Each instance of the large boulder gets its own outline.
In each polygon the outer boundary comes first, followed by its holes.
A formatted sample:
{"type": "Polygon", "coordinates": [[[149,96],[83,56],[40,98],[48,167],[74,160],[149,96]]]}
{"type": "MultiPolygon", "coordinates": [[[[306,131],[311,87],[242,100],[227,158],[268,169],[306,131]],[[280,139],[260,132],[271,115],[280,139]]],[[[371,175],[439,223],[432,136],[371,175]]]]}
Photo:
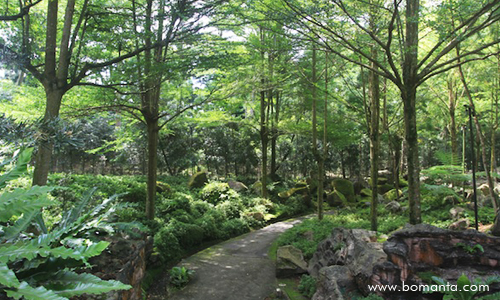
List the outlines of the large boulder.
{"type": "Polygon", "coordinates": [[[200,171],[192,175],[188,183],[188,187],[191,189],[196,188],[200,188],[204,187],[205,184],[208,183],[208,175],[206,171],[200,171]]]}
{"type": "MultiPolygon", "coordinates": [[[[387,255],[387,261],[378,265],[373,268],[372,284],[387,285],[395,285],[401,287],[403,282],[407,285],[414,285],[431,284],[424,274],[431,274],[442,278],[449,282],[456,282],[459,276],[466,274],[471,278],[486,278],[500,275],[500,238],[488,236],[475,230],[457,231],[447,230],[424,224],[408,226],[403,229],[394,233],[384,244],[383,250],[387,255]]],[[[384,295],[385,299],[428,299],[419,292],[391,292],[384,295]]],[[[496,292],[500,291],[499,283],[490,285],[490,292],[496,292]]]]}
{"type": "Polygon", "coordinates": [[[332,181],[332,185],[333,189],[341,193],[345,197],[348,202],[353,203],[355,202],[355,199],[354,186],[352,182],[348,180],[344,179],[336,179],[332,181]]]}
{"type": "Polygon", "coordinates": [[[228,183],[229,187],[237,192],[245,191],[249,189],[248,188],[244,183],[237,181],[230,180],[232,181],[228,181],[228,183]]]}
{"type": "Polygon", "coordinates": [[[311,300],[339,300],[350,299],[357,291],[357,287],[348,266],[334,265],[334,266],[322,268],[319,273],[317,291],[311,300]]]}
{"type": "Polygon", "coordinates": [[[338,286],[348,286],[345,284],[340,284],[339,280],[344,280],[349,277],[354,278],[355,282],[358,287],[362,286],[366,289],[371,280],[373,266],[385,260],[386,256],[382,249],[382,245],[376,242],[377,237],[375,232],[358,229],[353,229],[335,228],[329,238],[320,243],[317,250],[310,261],[308,270],[311,275],[317,277],[319,281],[318,285],[323,288],[318,290],[317,294],[314,299],[342,299],[340,298],[328,298],[328,295],[321,295],[326,291],[331,291],[338,286]],[[337,280],[332,276],[324,276],[332,273],[323,269],[334,265],[345,266],[343,275],[337,280]]]}
{"type": "Polygon", "coordinates": [[[307,264],[304,259],[302,251],[298,249],[291,245],[286,245],[288,246],[279,247],[277,251],[276,276],[279,278],[283,278],[295,276],[295,275],[307,273],[307,264]]]}

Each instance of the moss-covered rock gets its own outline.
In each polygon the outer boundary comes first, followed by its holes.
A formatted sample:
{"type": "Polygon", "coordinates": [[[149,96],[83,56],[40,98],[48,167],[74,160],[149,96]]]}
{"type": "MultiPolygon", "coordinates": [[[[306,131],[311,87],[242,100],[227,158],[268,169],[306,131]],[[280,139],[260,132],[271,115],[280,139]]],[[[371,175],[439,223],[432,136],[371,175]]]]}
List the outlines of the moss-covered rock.
{"type": "Polygon", "coordinates": [[[384,198],[387,202],[395,201],[395,200],[403,195],[402,191],[400,189],[396,194],[396,189],[393,189],[383,194],[384,198]],[[399,195],[399,197],[396,196],[399,195]]]}
{"type": "Polygon", "coordinates": [[[172,191],[172,189],[170,185],[166,183],[159,181],[157,181],[156,184],[156,188],[158,193],[171,193],[172,191]]]}
{"type": "Polygon", "coordinates": [[[378,193],[380,194],[384,194],[393,189],[394,189],[394,186],[390,184],[384,184],[382,185],[378,185],[378,193]]]}
{"type": "Polygon", "coordinates": [[[372,195],[372,190],[370,189],[365,189],[367,188],[363,189],[362,189],[360,193],[360,196],[363,197],[371,197],[372,195]]]}
{"type": "Polygon", "coordinates": [[[346,198],[343,194],[336,190],[335,190],[330,193],[327,194],[326,200],[329,206],[334,207],[344,206],[348,204],[348,202],[346,198]]]}
{"type": "Polygon", "coordinates": [[[298,187],[292,188],[286,191],[278,193],[278,196],[283,199],[287,199],[293,195],[297,193],[302,195],[309,192],[307,186],[302,186],[304,187],[298,187]]]}
{"type": "Polygon", "coordinates": [[[196,188],[200,188],[204,187],[205,184],[208,183],[208,175],[206,171],[200,171],[192,175],[188,183],[188,187],[191,189],[196,188]]]}
{"type": "Polygon", "coordinates": [[[339,192],[345,197],[348,202],[355,202],[355,196],[353,183],[351,181],[344,179],[336,179],[332,181],[332,185],[334,190],[339,192]]]}

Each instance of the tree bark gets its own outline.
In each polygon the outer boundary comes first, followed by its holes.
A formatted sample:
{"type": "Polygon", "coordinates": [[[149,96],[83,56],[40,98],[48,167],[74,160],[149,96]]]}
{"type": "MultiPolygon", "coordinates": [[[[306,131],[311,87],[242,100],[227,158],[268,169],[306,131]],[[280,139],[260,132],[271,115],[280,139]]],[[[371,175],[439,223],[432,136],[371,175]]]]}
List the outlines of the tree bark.
{"type": "MultiPolygon", "coordinates": [[[[379,142],[380,96],[379,76],[373,71],[370,71],[369,85],[370,85],[370,135],[370,165],[372,197],[371,202],[371,231],[377,231],[378,227],[378,215],[377,211],[378,205],[378,173],[379,151],[379,142]]],[[[372,57],[376,59],[377,55],[376,49],[372,47],[371,53],[372,57]]],[[[374,70],[378,69],[376,65],[372,64],[374,70]]]]}
{"type": "Polygon", "coordinates": [[[418,26],[419,0],[407,0],[406,15],[406,31],[405,50],[403,66],[403,85],[400,87],[404,108],[405,138],[407,147],[408,181],[408,188],[409,208],[410,216],[409,220],[411,224],[418,224],[422,222],[421,217],[420,190],[419,173],[420,175],[417,127],[416,118],[416,93],[418,81],[417,71],[418,55],[418,26]]]}
{"type": "Polygon", "coordinates": [[[154,219],[155,213],[156,186],[157,178],[157,160],[158,138],[158,120],[154,118],[147,123],[148,154],[147,182],[147,190],[146,213],[146,217],[150,220],[154,219]]]}

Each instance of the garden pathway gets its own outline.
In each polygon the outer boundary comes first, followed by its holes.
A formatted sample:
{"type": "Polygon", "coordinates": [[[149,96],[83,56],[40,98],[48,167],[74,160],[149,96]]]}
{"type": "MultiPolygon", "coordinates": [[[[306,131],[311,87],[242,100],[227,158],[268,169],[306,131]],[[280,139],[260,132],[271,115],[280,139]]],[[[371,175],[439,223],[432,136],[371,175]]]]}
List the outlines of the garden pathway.
{"type": "Polygon", "coordinates": [[[281,233],[301,222],[306,217],[279,222],[208,248],[182,261],[178,266],[184,266],[195,271],[192,281],[183,289],[168,296],[168,300],[262,300],[273,292],[276,288],[275,265],[267,254],[271,245],[281,233]]]}

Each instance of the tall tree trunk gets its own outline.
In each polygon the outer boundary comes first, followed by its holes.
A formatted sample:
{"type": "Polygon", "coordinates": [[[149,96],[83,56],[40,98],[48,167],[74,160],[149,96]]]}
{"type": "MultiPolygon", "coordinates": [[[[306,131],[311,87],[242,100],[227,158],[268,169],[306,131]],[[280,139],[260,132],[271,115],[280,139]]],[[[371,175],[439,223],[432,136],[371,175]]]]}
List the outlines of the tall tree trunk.
{"type": "MultiPolygon", "coordinates": [[[[260,127],[261,149],[262,154],[261,163],[261,193],[263,198],[267,198],[267,175],[268,153],[267,155],[268,147],[268,142],[269,138],[267,122],[268,117],[266,119],[269,104],[266,100],[266,96],[265,85],[266,81],[264,77],[264,68],[262,68],[262,73],[260,97],[260,127]]],[[[260,27],[260,38],[263,44],[264,40],[264,29],[260,27]]],[[[261,50],[261,60],[263,64],[265,61],[265,54],[264,50],[261,50]]]]}
{"type": "MultiPolygon", "coordinates": [[[[494,189],[494,183],[490,173],[486,151],[486,146],[485,139],[482,133],[481,127],[476,113],[474,107],[474,102],[469,88],[462,69],[461,64],[458,67],[459,74],[467,97],[469,101],[469,105],[473,113],[473,117],[476,129],[476,135],[479,139],[481,148],[481,153],[484,171],[486,173],[489,190],[495,212],[498,210],[498,199],[496,193],[494,189]]],[[[460,54],[460,50],[457,46],[456,51],[457,56],[461,55],[460,54]]],[[[458,59],[459,64],[461,59],[458,59]]]]}
{"type": "Polygon", "coordinates": [[[157,159],[158,137],[158,119],[154,118],[147,123],[148,154],[147,181],[147,190],[146,213],[146,217],[150,220],[154,219],[155,213],[156,186],[157,178],[157,159]]]}
{"type": "MultiPolygon", "coordinates": [[[[377,231],[378,227],[378,216],[377,212],[378,202],[378,173],[379,151],[379,137],[380,95],[379,76],[374,71],[370,71],[369,86],[370,84],[370,152],[370,164],[372,197],[371,202],[371,231],[377,231]]],[[[376,59],[377,55],[376,49],[372,48],[371,52],[372,58],[376,59]]],[[[372,63],[372,67],[375,71],[378,69],[376,65],[372,63]]]]}
{"type": "Polygon", "coordinates": [[[448,109],[450,120],[449,129],[450,133],[451,145],[451,153],[452,151],[451,164],[453,165],[457,164],[459,159],[457,131],[455,114],[456,108],[456,94],[454,86],[453,78],[450,78],[448,82],[448,99],[449,97],[448,109]]]}
{"type": "Polygon", "coordinates": [[[400,88],[404,105],[405,138],[407,149],[408,179],[408,187],[409,209],[410,216],[409,220],[411,224],[417,224],[421,223],[420,185],[419,178],[420,171],[419,162],[418,139],[416,117],[416,94],[418,79],[417,74],[418,52],[418,26],[419,0],[407,0],[406,11],[406,31],[405,50],[403,66],[403,84],[400,88]]]}
{"type": "Polygon", "coordinates": [[[40,186],[46,185],[49,172],[50,171],[51,161],[54,144],[51,137],[53,134],[53,128],[50,128],[54,125],[53,121],[59,116],[59,112],[63,95],[62,91],[58,89],[54,90],[50,89],[50,87],[45,87],[46,101],[46,106],[43,121],[40,130],[40,134],[41,138],[38,142],[38,152],[37,152],[32,184],[40,186]]]}
{"type": "Polygon", "coordinates": [[[317,192],[318,214],[318,218],[320,221],[323,217],[323,186],[324,176],[323,159],[320,153],[318,144],[317,129],[317,90],[316,86],[317,82],[317,74],[316,65],[317,63],[316,50],[313,46],[312,55],[312,76],[311,80],[312,108],[311,107],[312,115],[312,128],[311,126],[312,134],[312,151],[317,164],[317,192]]]}

